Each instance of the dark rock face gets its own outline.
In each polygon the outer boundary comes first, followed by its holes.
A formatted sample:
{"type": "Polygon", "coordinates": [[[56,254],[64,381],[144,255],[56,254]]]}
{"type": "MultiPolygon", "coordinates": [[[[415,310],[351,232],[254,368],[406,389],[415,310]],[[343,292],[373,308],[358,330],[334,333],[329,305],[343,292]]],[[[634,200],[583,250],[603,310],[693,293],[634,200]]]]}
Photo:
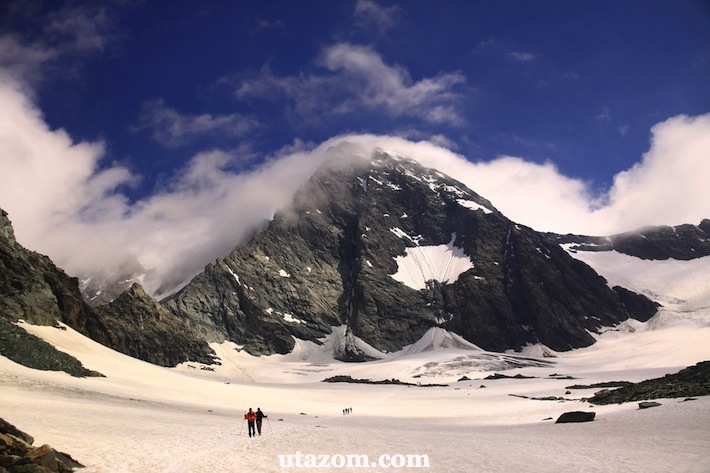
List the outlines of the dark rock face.
{"type": "Polygon", "coordinates": [[[555,423],[573,423],[586,422],[593,421],[596,415],[596,412],[574,411],[564,413],[557,419],[555,423]]]}
{"type": "Polygon", "coordinates": [[[710,361],[704,361],[673,374],[662,377],[649,380],[612,390],[601,390],[588,400],[591,404],[609,404],[667,398],[672,398],[710,395],[710,361]]]}
{"type": "Polygon", "coordinates": [[[70,277],[54,265],[48,257],[26,250],[14,239],[14,233],[6,212],[0,209],[0,313],[6,320],[15,321],[23,319],[32,324],[41,325],[53,325],[57,321],[63,322],[79,331],[83,331],[86,321],[90,316],[90,309],[84,302],[77,288],[78,280],[70,277]]]}
{"type": "Polygon", "coordinates": [[[689,260],[710,255],[710,219],[704,219],[698,226],[687,224],[673,227],[667,226],[645,227],[636,231],[617,234],[606,237],[573,235],[546,234],[549,238],[559,244],[572,243],[571,251],[608,251],[615,250],[624,254],[650,260],[664,260],[670,258],[680,260],[689,260]]]}
{"type": "Polygon", "coordinates": [[[576,260],[542,234],[509,221],[487,201],[457,181],[406,158],[378,152],[371,159],[357,158],[326,163],[296,195],[292,207],[277,213],[270,225],[250,242],[212,265],[164,304],[209,341],[233,340],[252,354],[287,353],[294,345],[293,337],[314,341],[330,333],[333,326],[348,326],[337,355],[342,359],[358,360],[367,358],[353,342],[354,335],[381,351],[394,351],[419,339],[429,327],[445,327],[487,350],[500,351],[539,342],[559,351],[590,345],[595,341],[589,333],[635,316],[648,317],[642,309],[629,310],[620,296],[607,287],[606,281],[583,263],[576,260]],[[404,266],[415,273],[403,276],[421,280],[421,285],[412,287],[392,277],[404,266]],[[468,258],[470,265],[462,274],[449,274],[449,268],[468,258]],[[404,265],[403,257],[417,263],[404,265]]]}
{"type": "Polygon", "coordinates": [[[111,306],[93,310],[84,302],[78,287],[78,280],[68,276],[45,256],[26,250],[15,239],[12,227],[6,213],[0,209],[0,354],[28,367],[45,370],[61,370],[76,376],[94,376],[99,374],[84,368],[79,361],[67,354],[59,351],[39,338],[29,334],[14,322],[24,320],[29,324],[54,326],[60,322],[114,349],[149,362],[170,366],[186,360],[213,363],[212,352],[206,342],[189,330],[183,322],[147,296],[142,290],[136,289],[111,306]]]}
{"type": "Polygon", "coordinates": [[[158,365],[171,367],[186,361],[194,361],[209,364],[214,363],[214,353],[204,339],[198,337],[185,323],[146,294],[140,285],[134,284],[130,289],[122,294],[112,302],[94,309],[95,316],[89,319],[86,329],[92,338],[102,344],[127,355],[158,365]]]}
{"type": "Polygon", "coordinates": [[[80,361],[66,353],[60,351],[40,338],[30,334],[20,327],[1,317],[0,318],[0,354],[17,363],[30,368],[48,371],[63,371],[75,377],[102,376],[101,374],[85,368],[80,361]]]}
{"type": "Polygon", "coordinates": [[[646,297],[619,286],[616,286],[612,288],[627,309],[631,317],[642,322],[648,321],[657,311],[661,305],[651,300],[646,297]]]}
{"type": "Polygon", "coordinates": [[[37,369],[65,371],[74,376],[90,376],[99,374],[84,368],[81,362],[67,354],[59,351],[39,338],[29,334],[14,323],[21,319],[31,324],[52,326],[59,322],[63,322],[79,331],[83,332],[91,311],[84,303],[78,290],[76,279],[71,278],[58,268],[45,256],[26,250],[15,240],[14,233],[6,212],[0,209],[0,354],[22,365],[37,369]]]}

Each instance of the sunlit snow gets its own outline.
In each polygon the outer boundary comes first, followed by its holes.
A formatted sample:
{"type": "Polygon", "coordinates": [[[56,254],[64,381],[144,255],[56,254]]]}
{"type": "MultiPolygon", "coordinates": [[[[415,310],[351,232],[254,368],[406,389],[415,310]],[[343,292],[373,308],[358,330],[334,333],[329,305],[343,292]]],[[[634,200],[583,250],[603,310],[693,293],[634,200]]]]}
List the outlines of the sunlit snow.
{"type": "Polygon", "coordinates": [[[406,248],[406,255],[395,257],[398,268],[397,272],[391,275],[394,279],[413,289],[420,290],[426,288],[426,282],[431,280],[450,284],[456,281],[461,274],[474,267],[473,263],[461,248],[454,246],[456,235],[452,233],[452,239],[448,244],[435,246],[419,246],[412,248],[406,248]]]}
{"type": "Polygon", "coordinates": [[[238,284],[241,285],[241,282],[239,276],[226,264],[224,264],[224,266],[227,270],[235,279],[238,284]]]}
{"type": "MultiPolygon", "coordinates": [[[[82,473],[182,472],[203,473],[242,471],[261,473],[280,471],[279,454],[365,454],[372,460],[383,454],[427,454],[431,472],[587,472],[706,473],[710,464],[710,395],[693,400],[659,399],[660,407],[639,411],[637,402],[595,407],[583,401],[599,389],[568,389],[569,385],[617,381],[637,382],[675,372],[710,357],[710,313],[702,306],[710,289],[705,279],[708,260],[645,262],[612,252],[574,255],[588,260],[611,281],[623,281],[674,302],[646,323],[630,320],[597,336],[597,342],[590,347],[557,354],[542,345],[527,347],[522,354],[485,352],[454,333],[433,327],[418,341],[395,353],[381,353],[338,326],[320,344],[298,340],[292,354],[252,357],[232,342],[212,344],[221,362],[208,368],[192,361],[175,368],[162,368],[121,355],[68,328],[21,326],[83,362],[86,367],[104,374],[106,378],[74,378],[62,372],[46,372],[25,368],[0,355],[0,416],[35,437],[35,445],[48,444],[85,464],[82,473]],[[261,437],[248,438],[242,415],[249,407],[262,409],[268,416],[261,437]],[[381,360],[364,363],[345,363],[333,359],[332,353],[348,343],[381,360]],[[395,378],[413,385],[329,384],[321,381],[336,374],[376,380],[395,378]],[[595,411],[596,420],[582,424],[553,424],[558,415],[574,410],[595,411]],[[493,380],[483,379],[494,372],[530,377],[493,380]],[[416,384],[446,384],[440,387],[421,387],[416,384]],[[345,407],[352,407],[352,415],[342,415],[345,407]]],[[[364,471],[386,471],[375,468],[360,468],[364,471]]],[[[324,468],[316,471],[350,471],[324,468]]]]}
{"type": "Polygon", "coordinates": [[[485,214],[489,214],[493,213],[491,210],[484,206],[473,201],[462,199],[457,199],[457,203],[462,206],[468,208],[472,210],[482,210],[485,214]]]}
{"type": "MultiPolygon", "coordinates": [[[[710,256],[686,261],[670,259],[666,260],[644,260],[613,251],[589,252],[570,252],[571,256],[586,263],[607,279],[609,286],[619,285],[640,293],[662,304],[665,308],[685,312],[699,310],[706,310],[710,312],[710,256]]],[[[569,248],[569,244],[563,247],[569,248]]]]}
{"type": "Polygon", "coordinates": [[[296,323],[300,324],[304,322],[300,319],[295,317],[291,314],[287,313],[286,312],[283,316],[284,320],[288,322],[296,323]]]}

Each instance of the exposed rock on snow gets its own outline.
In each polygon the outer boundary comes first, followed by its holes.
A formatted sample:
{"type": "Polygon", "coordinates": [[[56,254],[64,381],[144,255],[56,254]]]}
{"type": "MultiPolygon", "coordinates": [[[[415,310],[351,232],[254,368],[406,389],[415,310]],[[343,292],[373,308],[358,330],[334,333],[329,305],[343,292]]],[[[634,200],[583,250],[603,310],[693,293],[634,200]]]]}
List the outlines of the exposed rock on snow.
{"type": "Polygon", "coordinates": [[[566,412],[559,416],[555,423],[573,423],[586,422],[593,421],[596,415],[596,412],[574,411],[566,412]]]}
{"type": "Polygon", "coordinates": [[[108,304],[94,309],[94,316],[88,320],[87,327],[93,338],[104,345],[135,358],[162,366],[174,366],[186,361],[192,361],[209,364],[214,363],[214,353],[205,340],[199,337],[186,323],[146,294],[142,287],[136,283],[130,289],[108,304]]]}
{"type": "Polygon", "coordinates": [[[15,362],[34,369],[54,371],[63,371],[73,376],[79,377],[94,376],[102,376],[101,374],[85,368],[81,362],[68,354],[58,350],[54,346],[35,336],[26,332],[23,328],[24,323],[14,324],[0,317],[0,355],[4,356],[15,362]]]}
{"type": "Polygon", "coordinates": [[[588,401],[593,404],[609,404],[666,398],[672,398],[710,395],[710,361],[704,361],[673,374],[669,374],[661,378],[657,378],[644,381],[612,390],[605,389],[596,393],[588,401]]]}
{"type": "Polygon", "coordinates": [[[662,404],[652,401],[644,401],[639,403],[639,409],[646,409],[654,407],[658,407],[662,405],[662,404]]]}

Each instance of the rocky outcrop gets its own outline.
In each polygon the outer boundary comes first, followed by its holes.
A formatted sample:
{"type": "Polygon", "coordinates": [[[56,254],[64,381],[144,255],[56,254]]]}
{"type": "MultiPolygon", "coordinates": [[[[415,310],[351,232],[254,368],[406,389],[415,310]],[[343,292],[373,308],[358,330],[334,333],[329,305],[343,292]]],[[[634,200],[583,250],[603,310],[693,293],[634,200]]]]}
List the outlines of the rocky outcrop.
{"type": "Polygon", "coordinates": [[[455,180],[402,156],[378,151],[371,158],[355,157],[326,163],[295,196],[293,206],[277,213],[268,227],[224,259],[216,261],[164,305],[184,319],[197,333],[211,341],[232,340],[252,354],[287,353],[294,345],[294,338],[317,341],[337,326],[347,326],[337,357],[357,361],[368,357],[356,347],[355,337],[386,353],[417,341],[430,327],[449,329],[484,349],[499,351],[541,342],[557,351],[594,344],[591,333],[633,317],[647,319],[653,309],[625,293],[621,296],[607,287],[606,281],[585,264],[574,259],[544,235],[510,221],[488,201],[455,180]]]}
{"type": "Polygon", "coordinates": [[[84,368],[79,361],[67,354],[59,351],[39,338],[26,332],[17,322],[21,320],[36,325],[59,326],[63,323],[77,331],[123,353],[160,365],[172,366],[183,361],[214,363],[213,353],[205,341],[193,333],[184,323],[148,296],[139,288],[135,288],[109,306],[93,310],[83,301],[76,278],[69,277],[47,257],[26,249],[17,242],[6,212],[0,210],[0,354],[16,362],[35,369],[65,371],[75,376],[94,376],[99,374],[84,368]]]}
{"type": "Polygon", "coordinates": [[[588,401],[593,404],[609,404],[640,401],[656,399],[701,396],[710,395],[710,361],[704,361],[673,374],[669,374],[663,377],[644,381],[612,390],[605,389],[596,393],[588,401]]]}
{"type": "Polygon", "coordinates": [[[571,412],[566,412],[559,416],[555,423],[573,423],[588,422],[593,421],[596,415],[596,412],[578,411],[569,411],[571,412]]]}
{"type": "Polygon", "coordinates": [[[660,407],[662,404],[652,401],[644,401],[638,403],[639,407],[639,410],[647,409],[655,407],[660,407]]]}
{"type": "Polygon", "coordinates": [[[54,325],[56,321],[60,321],[82,332],[91,313],[90,309],[84,302],[78,288],[78,280],[69,276],[62,270],[56,267],[48,257],[25,249],[15,240],[14,233],[6,212],[0,209],[0,315],[7,320],[15,322],[21,319],[35,325],[54,325]]]}
{"type": "Polygon", "coordinates": [[[615,286],[612,288],[626,308],[631,318],[644,322],[648,321],[658,310],[662,306],[644,296],[619,286],[615,286]]]}
{"type": "Polygon", "coordinates": [[[5,319],[0,316],[0,354],[17,363],[30,368],[48,371],[63,371],[75,377],[103,376],[99,373],[85,368],[80,361],[66,353],[62,352],[43,340],[27,332],[22,328],[5,319]]]}
{"type": "Polygon", "coordinates": [[[87,321],[87,331],[92,338],[102,344],[127,355],[158,365],[171,367],[183,362],[192,361],[210,364],[215,363],[214,353],[205,340],[199,337],[182,320],[160,305],[146,293],[139,284],[135,284],[129,289],[110,303],[94,309],[94,316],[87,321]]]}
{"type": "Polygon", "coordinates": [[[91,376],[99,374],[84,368],[80,361],[65,353],[59,351],[39,338],[29,334],[15,323],[22,319],[31,324],[53,326],[59,322],[63,322],[79,331],[83,331],[87,320],[91,315],[91,310],[83,301],[77,287],[77,280],[68,276],[45,256],[26,250],[16,241],[11,223],[6,212],[0,209],[0,354],[20,364],[36,369],[65,371],[74,376],[91,376]]]}
{"type": "Polygon", "coordinates": [[[33,447],[34,439],[29,435],[21,431],[11,424],[0,418],[0,472],[17,473],[68,473],[83,466],[66,453],[58,452],[46,444],[39,447],[33,447]]]}
{"type": "Polygon", "coordinates": [[[669,226],[644,227],[635,231],[616,234],[604,237],[576,235],[571,234],[565,235],[551,233],[545,234],[553,241],[560,244],[570,244],[570,251],[609,251],[614,250],[627,255],[649,260],[664,260],[670,258],[680,260],[689,260],[710,255],[710,219],[703,219],[699,225],[684,224],[673,227],[669,226]]]}

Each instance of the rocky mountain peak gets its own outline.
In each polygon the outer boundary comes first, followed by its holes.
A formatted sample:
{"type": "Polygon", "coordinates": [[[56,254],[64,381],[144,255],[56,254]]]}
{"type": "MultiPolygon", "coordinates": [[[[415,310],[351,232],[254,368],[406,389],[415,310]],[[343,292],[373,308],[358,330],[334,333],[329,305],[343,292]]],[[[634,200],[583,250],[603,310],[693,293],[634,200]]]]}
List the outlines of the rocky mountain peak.
{"type": "Polygon", "coordinates": [[[392,351],[417,341],[429,328],[441,326],[486,349],[503,350],[540,342],[560,351],[594,343],[589,332],[621,322],[630,316],[623,302],[591,268],[574,259],[539,233],[506,219],[492,204],[456,180],[398,154],[376,149],[371,156],[354,156],[327,161],[295,195],[292,206],[277,213],[268,227],[227,257],[211,265],[165,304],[209,341],[233,340],[253,354],[290,352],[294,337],[318,343],[338,326],[345,329],[336,333],[343,338],[338,354],[343,359],[367,359],[372,353],[392,351]]]}

